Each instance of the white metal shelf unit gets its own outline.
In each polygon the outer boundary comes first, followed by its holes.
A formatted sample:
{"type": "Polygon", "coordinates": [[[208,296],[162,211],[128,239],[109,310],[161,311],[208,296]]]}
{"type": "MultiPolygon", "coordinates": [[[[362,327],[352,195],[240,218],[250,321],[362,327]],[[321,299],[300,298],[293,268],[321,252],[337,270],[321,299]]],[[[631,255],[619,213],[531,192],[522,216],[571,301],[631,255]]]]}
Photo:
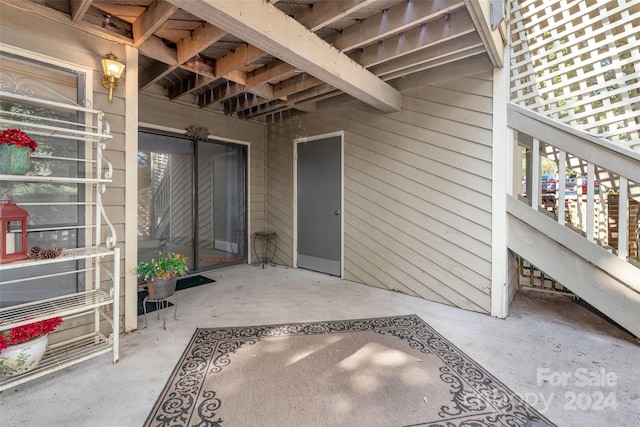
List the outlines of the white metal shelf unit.
{"type": "Polygon", "coordinates": [[[103,157],[104,141],[111,138],[109,126],[105,120],[103,112],[89,108],[0,91],[0,99],[38,107],[75,112],[81,119],[77,122],[73,122],[13,112],[4,110],[0,111],[0,129],[18,127],[33,137],[41,136],[87,142],[96,154],[95,158],[65,158],[61,160],[84,162],[90,165],[84,177],[52,176],[31,176],[0,175],[0,182],[70,183],[94,185],[93,218],[93,240],[91,246],[67,249],[57,258],[42,260],[27,260],[0,265],[0,286],[38,280],[68,274],[85,274],[88,278],[85,291],[0,308],[0,331],[54,317],[61,317],[65,320],[87,315],[93,319],[93,327],[73,328],[83,332],[51,345],[38,367],[24,374],[8,377],[0,377],[0,391],[105,353],[112,353],[113,364],[119,360],[119,317],[120,253],[116,245],[115,230],[105,213],[101,198],[107,183],[112,182],[113,166],[103,157]],[[7,272],[42,266],[53,266],[58,263],[85,260],[87,268],[78,268],[72,271],[27,273],[26,277],[8,278],[7,272]],[[103,219],[110,231],[103,244],[101,240],[101,226],[103,219]],[[102,318],[110,327],[110,332],[104,333],[101,329],[102,318]],[[103,282],[102,272],[107,276],[103,282]]]}

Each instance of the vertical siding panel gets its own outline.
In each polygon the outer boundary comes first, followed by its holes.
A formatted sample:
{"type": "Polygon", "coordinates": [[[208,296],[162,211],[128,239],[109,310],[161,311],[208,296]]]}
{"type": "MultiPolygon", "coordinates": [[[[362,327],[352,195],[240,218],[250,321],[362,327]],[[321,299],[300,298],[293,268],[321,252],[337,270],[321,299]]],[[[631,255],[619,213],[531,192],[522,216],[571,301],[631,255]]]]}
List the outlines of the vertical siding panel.
{"type": "Polygon", "coordinates": [[[401,88],[403,110],[392,114],[384,114],[360,103],[337,104],[287,121],[268,124],[267,170],[268,184],[267,225],[280,236],[279,261],[291,265],[293,257],[293,139],[341,130],[345,132],[345,197],[344,276],[348,279],[480,312],[490,311],[491,241],[492,75],[489,68],[470,77],[463,77],[464,67],[459,67],[460,71],[434,83],[425,72],[417,85],[401,88]]]}

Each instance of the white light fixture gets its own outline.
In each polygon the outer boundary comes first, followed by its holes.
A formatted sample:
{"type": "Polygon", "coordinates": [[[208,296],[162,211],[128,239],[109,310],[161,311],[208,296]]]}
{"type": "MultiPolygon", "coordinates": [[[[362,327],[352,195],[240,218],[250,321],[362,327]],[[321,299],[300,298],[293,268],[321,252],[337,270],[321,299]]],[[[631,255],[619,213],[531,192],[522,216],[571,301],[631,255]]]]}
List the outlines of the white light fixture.
{"type": "Polygon", "coordinates": [[[103,70],[104,76],[102,79],[102,85],[109,90],[108,102],[113,103],[113,90],[118,87],[118,80],[122,75],[125,65],[117,61],[117,57],[113,53],[109,53],[102,58],[101,62],[103,70]]]}

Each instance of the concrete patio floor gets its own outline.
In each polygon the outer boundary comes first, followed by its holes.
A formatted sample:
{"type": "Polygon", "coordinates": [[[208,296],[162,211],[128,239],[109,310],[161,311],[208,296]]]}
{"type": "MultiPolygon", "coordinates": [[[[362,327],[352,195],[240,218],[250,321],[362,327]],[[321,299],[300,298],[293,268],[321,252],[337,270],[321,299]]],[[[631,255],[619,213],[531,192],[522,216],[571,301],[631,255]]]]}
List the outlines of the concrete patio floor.
{"type": "MultiPolygon", "coordinates": [[[[508,319],[502,320],[308,271],[283,267],[237,266],[205,274],[217,282],[179,291],[178,321],[173,319],[173,310],[168,312],[166,331],[162,327],[162,321],[150,314],[149,327],[121,336],[120,363],[112,365],[108,354],[0,393],[0,426],[141,426],[186,346],[197,327],[220,327],[363,318],[410,314],[418,315],[559,426],[640,426],[640,348],[633,337],[564,297],[528,291],[517,294],[508,319]]],[[[230,420],[229,426],[243,426],[230,420]]]]}

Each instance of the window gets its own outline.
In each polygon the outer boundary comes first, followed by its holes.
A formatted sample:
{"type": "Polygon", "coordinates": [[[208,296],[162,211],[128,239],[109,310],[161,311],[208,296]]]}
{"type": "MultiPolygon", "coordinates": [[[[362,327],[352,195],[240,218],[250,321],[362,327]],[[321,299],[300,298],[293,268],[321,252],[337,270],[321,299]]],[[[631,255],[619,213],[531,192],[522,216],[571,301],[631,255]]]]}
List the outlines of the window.
{"type": "MultiPolygon", "coordinates": [[[[90,188],[83,184],[56,183],[4,180],[0,179],[0,189],[11,189],[13,201],[29,212],[28,225],[28,249],[38,246],[45,249],[56,246],[71,248],[85,246],[90,235],[86,230],[92,226],[86,222],[87,211],[92,210],[90,188]]],[[[23,95],[67,103],[79,104],[84,99],[85,74],[2,52],[0,56],[0,77],[3,91],[18,95],[23,95]]],[[[85,275],[74,271],[82,266],[73,261],[55,264],[55,271],[47,271],[51,266],[42,266],[3,272],[3,280],[17,280],[0,288],[0,306],[6,306],[75,292],[84,288],[85,275]],[[49,278],[36,280],[28,279],[35,274],[50,274],[49,278]]],[[[31,166],[26,175],[81,178],[91,173],[91,161],[86,161],[87,148],[84,141],[54,137],[45,133],[24,129],[39,145],[31,157],[31,166]]],[[[27,100],[19,101],[0,98],[0,129],[20,127],[19,123],[24,121],[74,129],[84,129],[85,114],[60,109],[35,106],[27,100]]]]}

